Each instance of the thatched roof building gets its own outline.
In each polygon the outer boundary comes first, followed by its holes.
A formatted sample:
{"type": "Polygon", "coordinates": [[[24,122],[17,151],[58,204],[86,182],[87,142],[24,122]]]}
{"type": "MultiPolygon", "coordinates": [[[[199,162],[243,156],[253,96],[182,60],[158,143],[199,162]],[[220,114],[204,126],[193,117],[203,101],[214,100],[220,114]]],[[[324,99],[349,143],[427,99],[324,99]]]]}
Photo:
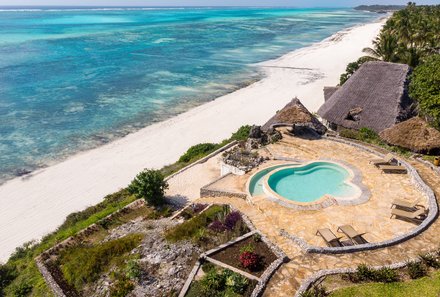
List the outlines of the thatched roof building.
{"type": "Polygon", "coordinates": [[[411,68],[407,65],[377,61],[365,63],[324,103],[318,111],[318,114],[334,128],[342,127],[352,129],[369,128],[379,132],[409,118],[412,114],[412,101],[407,94],[407,90],[408,76],[411,68]]]}
{"type": "Polygon", "coordinates": [[[389,144],[405,148],[418,153],[429,154],[440,154],[440,131],[430,127],[428,123],[419,117],[416,117],[400,123],[383,131],[379,134],[382,139],[389,144]]]}
{"type": "Polygon", "coordinates": [[[327,130],[325,126],[313,115],[308,111],[306,107],[302,104],[298,98],[294,98],[291,102],[287,104],[284,108],[277,112],[267,123],[262,126],[262,131],[267,131],[273,127],[286,126],[305,126],[310,128],[314,130],[320,134],[324,134],[327,130]]]}

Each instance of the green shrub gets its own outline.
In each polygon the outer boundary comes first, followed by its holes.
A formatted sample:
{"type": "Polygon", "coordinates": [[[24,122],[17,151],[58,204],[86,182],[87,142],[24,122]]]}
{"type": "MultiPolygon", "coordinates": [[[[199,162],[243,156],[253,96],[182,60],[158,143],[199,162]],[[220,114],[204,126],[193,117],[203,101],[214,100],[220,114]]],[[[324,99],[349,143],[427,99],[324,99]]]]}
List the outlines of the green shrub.
{"type": "Polygon", "coordinates": [[[186,153],[179,158],[178,162],[187,163],[205,156],[219,148],[220,147],[216,144],[210,143],[203,143],[192,146],[188,149],[186,153]]]}
{"type": "Polygon", "coordinates": [[[418,261],[411,261],[413,262],[409,262],[407,266],[409,276],[413,279],[415,279],[423,277],[427,275],[427,271],[426,267],[422,262],[418,261]]]}
{"type": "Polygon", "coordinates": [[[440,127],[440,55],[433,55],[427,58],[425,62],[416,67],[411,77],[411,82],[409,88],[409,95],[418,102],[420,111],[421,113],[429,118],[431,123],[438,128],[440,127]]]}
{"type": "Polygon", "coordinates": [[[426,265],[435,269],[436,269],[440,268],[440,263],[439,258],[431,254],[422,254],[424,255],[420,255],[420,257],[426,265]]]}
{"type": "Polygon", "coordinates": [[[239,294],[243,294],[246,290],[249,284],[249,283],[248,279],[240,275],[229,270],[225,270],[224,273],[226,275],[226,279],[225,283],[227,287],[231,288],[234,293],[239,294]]]}
{"type": "Polygon", "coordinates": [[[342,137],[353,139],[370,143],[377,144],[381,143],[381,141],[377,133],[371,129],[367,128],[362,128],[358,130],[344,129],[339,132],[339,135],[342,137]]]}
{"type": "Polygon", "coordinates": [[[101,274],[109,268],[111,262],[119,260],[119,259],[139,245],[143,236],[139,234],[132,234],[121,238],[94,246],[78,246],[67,249],[62,252],[59,259],[59,263],[64,276],[67,282],[79,291],[86,284],[97,280],[101,274]]]}
{"type": "Polygon", "coordinates": [[[364,264],[360,264],[359,266],[358,264],[357,270],[355,274],[357,280],[360,281],[364,281],[373,280],[375,277],[375,271],[368,266],[364,264]]]}
{"type": "Polygon", "coordinates": [[[111,285],[110,290],[110,297],[124,297],[126,296],[134,289],[135,285],[130,280],[126,278],[122,278],[122,279],[115,280],[117,281],[111,285]]]}
{"type": "Polygon", "coordinates": [[[365,281],[370,281],[388,283],[398,281],[398,275],[396,271],[389,268],[382,268],[378,270],[373,269],[368,266],[364,264],[361,264],[357,267],[357,271],[353,274],[349,276],[350,280],[354,282],[365,281]]]}
{"type": "Polygon", "coordinates": [[[359,129],[359,140],[367,142],[372,142],[377,141],[380,139],[377,133],[371,129],[367,128],[363,128],[359,129]]]}
{"type": "Polygon", "coordinates": [[[29,295],[32,291],[32,285],[29,284],[25,282],[21,282],[21,283],[14,287],[13,290],[13,295],[16,297],[24,297],[29,295]]]}
{"type": "Polygon", "coordinates": [[[216,270],[212,270],[205,274],[205,275],[200,281],[203,288],[205,292],[216,291],[222,291],[225,287],[226,278],[224,274],[216,272],[218,271],[216,270]]]}
{"type": "Polygon", "coordinates": [[[374,277],[373,281],[387,283],[389,283],[398,281],[398,275],[396,271],[389,268],[382,268],[380,269],[375,271],[374,273],[374,277]]]}
{"type": "Polygon", "coordinates": [[[342,129],[339,133],[340,136],[343,137],[351,139],[356,139],[356,141],[359,137],[359,135],[358,131],[349,129],[342,129]]]}
{"type": "Polygon", "coordinates": [[[126,276],[130,279],[135,280],[139,279],[142,273],[142,270],[138,262],[134,260],[129,260],[127,264],[126,271],[126,276]]]}
{"type": "Polygon", "coordinates": [[[164,202],[164,195],[165,191],[168,187],[168,183],[164,179],[164,177],[160,171],[156,170],[147,169],[138,174],[128,187],[128,191],[132,194],[139,198],[145,199],[147,203],[154,205],[162,205],[164,202]]]}
{"type": "Polygon", "coordinates": [[[0,296],[2,296],[3,289],[11,283],[17,276],[18,272],[16,267],[15,266],[5,265],[0,265],[0,296]]]}
{"type": "Polygon", "coordinates": [[[251,130],[251,126],[247,125],[240,127],[236,132],[232,134],[231,138],[228,140],[233,141],[244,141],[248,139],[251,130]]]}

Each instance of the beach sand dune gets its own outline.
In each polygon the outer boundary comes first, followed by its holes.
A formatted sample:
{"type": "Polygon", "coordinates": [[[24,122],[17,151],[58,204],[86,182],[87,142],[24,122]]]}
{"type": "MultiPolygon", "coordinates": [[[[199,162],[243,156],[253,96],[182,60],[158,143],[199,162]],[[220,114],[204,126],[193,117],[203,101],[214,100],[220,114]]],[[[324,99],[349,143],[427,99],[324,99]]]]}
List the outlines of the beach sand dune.
{"type": "Polygon", "coordinates": [[[54,230],[62,223],[67,215],[101,201],[105,195],[126,186],[135,175],[144,168],[157,168],[173,162],[192,145],[203,142],[217,142],[227,137],[243,124],[262,124],[294,97],[298,96],[306,107],[315,112],[324,101],[322,88],[327,85],[336,85],[347,64],[362,55],[362,49],[371,45],[373,39],[380,31],[384,21],[377,21],[341,32],[322,42],[290,53],[278,59],[260,64],[267,74],[266,78],[247,87],[200,106],[166,121],[149,126],[137,132],[98,148],[78,154],[60,163],[36,172],[29,176],[14,179],[0,186],[0,261],[6,261],[15,248],[32,239],[37,239],[54,230]]]}

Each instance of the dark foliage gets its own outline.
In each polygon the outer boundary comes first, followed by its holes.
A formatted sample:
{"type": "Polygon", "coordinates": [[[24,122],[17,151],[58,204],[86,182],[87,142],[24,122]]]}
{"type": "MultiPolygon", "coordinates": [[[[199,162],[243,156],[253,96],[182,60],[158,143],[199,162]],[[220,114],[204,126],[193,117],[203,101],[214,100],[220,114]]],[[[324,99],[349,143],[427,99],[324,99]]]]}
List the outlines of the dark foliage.
{"type": "Polygon", "coordinates": [[[147,169],[138,174],[128,187],[128,191],[133,194],[138,198],[145,199],[147,203],[157,206],[164,204],[164,195],[165,191],[168,187],[168,183],[164,180],[164,176],[162,174],[159,170],[155,170],[147,169]]]}
{"type": "Polygon", "coordinates": [[[237,223],[241,221],[242,221],[242,217],[239,211],[233,211],[226,216],[224,224],[227,229],[229,230],[233,230],[237,223]]]}
{"type": "Polygon", "coordinates": [[[407,266],[409,276],[413,279],[415,279],[423,277],[427,275],[427,271],[426,267],[423,262],[417,261],[411,261],[413,262],[409,262],[407,266]]]}
{"type": "Polygon", "coordinates": [[[410,96],[418,102],[420,113],[425,116],[430,123],[437,128],[440,128],[440,55],[432,55],[425,60],[422,64],[415,69],[411,77],[411,82],[409,88],[410,96]]]}

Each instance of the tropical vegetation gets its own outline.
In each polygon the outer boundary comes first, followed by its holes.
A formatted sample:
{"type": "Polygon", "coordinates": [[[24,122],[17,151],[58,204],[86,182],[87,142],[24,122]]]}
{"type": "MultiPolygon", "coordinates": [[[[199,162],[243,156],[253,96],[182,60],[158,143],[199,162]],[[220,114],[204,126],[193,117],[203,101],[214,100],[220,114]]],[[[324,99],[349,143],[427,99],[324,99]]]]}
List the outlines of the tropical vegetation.
{"type": "Polygon", "coordinates": [[[440,54],[428,56],[425,61],[415,69],[412,75],[409,90],[410,96],[418,102],[420,116],[422,115],[431,123],[436,127],[440,129],[440,54]]]}
{"type": "Polygon", "coordinates": [[[363,49],[366,53],[373,57],[384,61],[402,63],[415,67],[428,56],[437,53],[440,49],[440,5],[434,6],[416,6],[414,2],[409,2],[406,8],[395,12],[391,18],[386,23],[380,34],[374,42],[374,48],[369,48],[363,49]]]}
{"type": "Polygon", "coordinates": [[[374,40],[372,48],[366,48],[362,51],[367,54],[369,58],[363,57],[357,61],[349,64],[345,73],[341,76],[340,83],[341,85],[365,62],[373,60],[380,60],[388,62],[408,64],[409,66],[416,67],[421,63],[425,62],[431,55],[440,53],[440,5],[432,6],[416,6],[414,2],[409,2],[405,8],[395,12],[387,21],[378,37],[374,40]]]}

